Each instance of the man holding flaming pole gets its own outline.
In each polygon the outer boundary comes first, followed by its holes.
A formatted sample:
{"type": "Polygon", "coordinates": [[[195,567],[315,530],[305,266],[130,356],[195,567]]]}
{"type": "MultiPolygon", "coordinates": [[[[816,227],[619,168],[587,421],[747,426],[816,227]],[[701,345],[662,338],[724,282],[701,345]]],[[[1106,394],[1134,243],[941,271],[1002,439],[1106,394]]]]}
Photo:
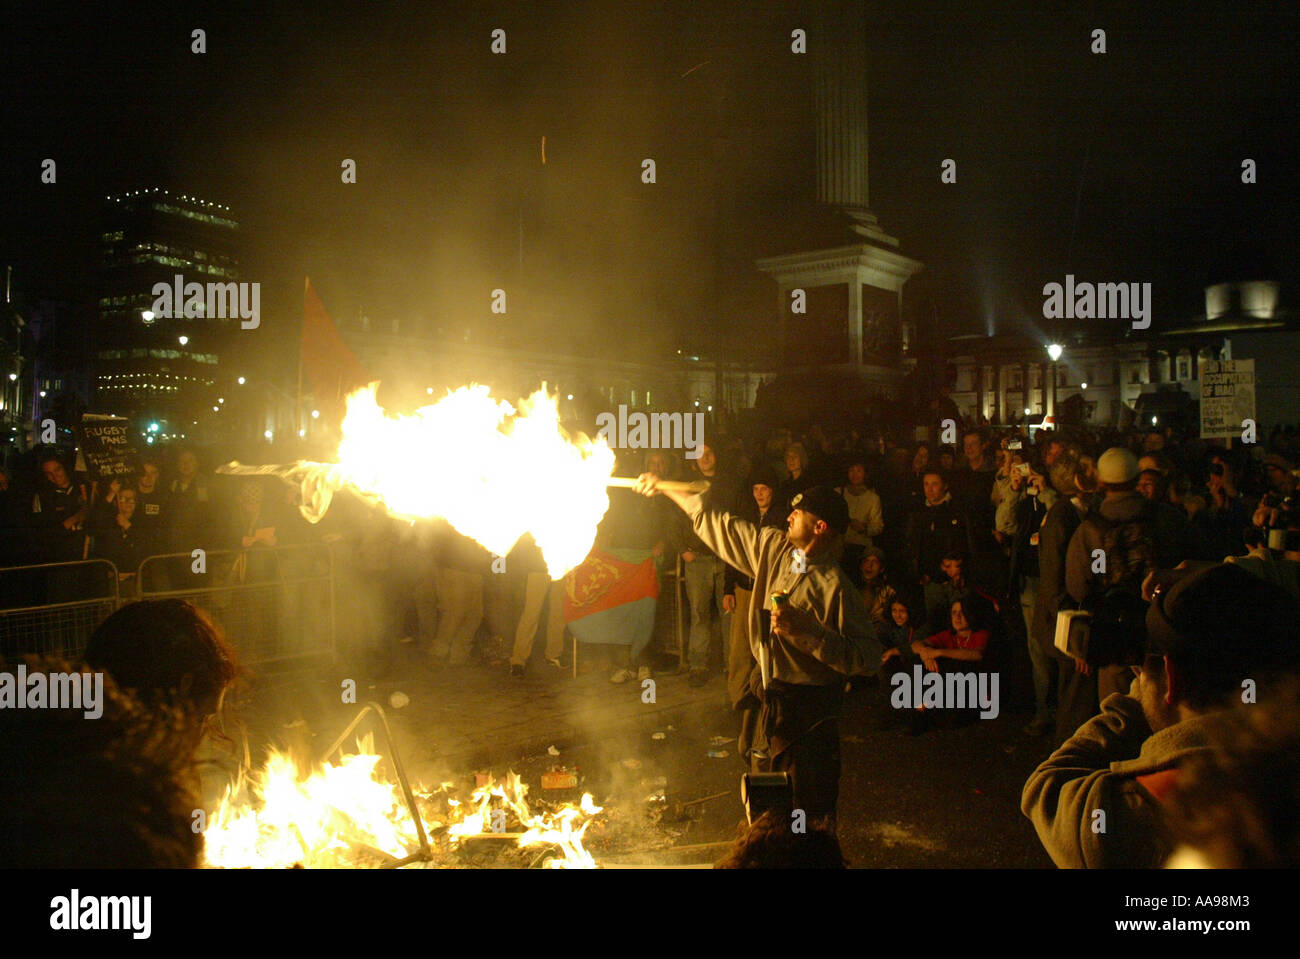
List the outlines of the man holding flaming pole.
{"type": "Polygon", "coordinates": [[[846,678],[859,666],[878,663],[881,652],[866,605],[837,562],[842,537],[848,526],[848,508],[843,498],[827,487],[813,487],[794,498],[786,530],[761,528],[724,512],[706,509],[700,495],[667,487],[653,473],[639,476],[635,489],[647,496],[664,493],[686,511],[695,532],[723,560],[754,580],[754,596],[773,596],[773,610],[751,602],[749,634],[756,663],[748,685],[753,699],[743,700],[738,708],[761,706],[761,716],[750,757],[753,772],[788,772],[793,782],[794,808],[803,810],[809,819],[835,815],[840,771],[839,717],[846,678]]]}

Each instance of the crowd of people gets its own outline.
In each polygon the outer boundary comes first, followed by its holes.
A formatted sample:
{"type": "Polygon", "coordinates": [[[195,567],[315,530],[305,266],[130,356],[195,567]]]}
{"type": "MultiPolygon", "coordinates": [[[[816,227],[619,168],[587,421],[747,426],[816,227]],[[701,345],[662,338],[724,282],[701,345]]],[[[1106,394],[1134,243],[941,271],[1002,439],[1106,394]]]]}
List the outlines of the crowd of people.
{"type": "MultiPolygon", "coordinates": [[[[838,720],[846,692],[862,686],[881,708],[880,723],[917,735],[935,726],[935,711],[891,704],[888,689],[898,673],[962,670],[1026,674],[1025,736],[1051,738],[1058,748],[1027,783],[1023,809],[1060,865],[1148,864],[1170,851],[1165,840],[1126,847],[1102,833],[1080,840],[1079,822],[1098,809],[1125,808],[1148,825],[1164,816],[1163,797],[1190,741],[1207,757],[1241,685],[1300,672],[1289,630],[1300,603],[1300,510],[1295,507],[1297,432],[1280,430],[1259,447],[1176,437],[1170,430],[1073,432],[966,429],[952,445],[815,427],[800,435],[781,429],[762,437],[713,435],[688,458],[679,451],[620,451],[620,473],[644,475],[638,490],[614,490],[594,547],[643,552],[680,596],[688,635],[678,651],[653,643],[609,664],[615,684],[649,677],[672,657],[692,688],[708,687],[719,673],[741,718],[740,752],[753,769],[791,772],[800,807],[833,821],[839,789],[838,720]],[[672,479],[707,479],[702,495],[639,496],[672,479]],[[1069,610],[1084,612],[1093,629],[1086,652],[1071,640],[1069,610]]],[[[444,523],[410,525],[358,500],[340,498],[320,525],[308,525],[296,508],[298,492],[276,480],[217,477],[184,449],[173,458],[145,455],[133,475],[93,482],[58,451],[41,452],[29,472],[0,472],[0,565],[9,567],[99,558],[113,562],[123,596],[174,587],[187,563],[142,564],[147,557],[208,549],[229,557],[213,575],[269,580],[281,567],[258,560],[289,544],[337,543],[345,603],[339,614],[341,639],[382,673],[395,665],[403,642],[416,648],[435,671],[480,662],[518,680],[532,669],[568,669],[563,580],[551,582],[537,546],[526,536],[507,557],[496,557],[444,523]]],[[[3,586],[7,606],[65,601],[79,585],[50,575],[41,596],[11,597],[16,579],[3,586]]]]}

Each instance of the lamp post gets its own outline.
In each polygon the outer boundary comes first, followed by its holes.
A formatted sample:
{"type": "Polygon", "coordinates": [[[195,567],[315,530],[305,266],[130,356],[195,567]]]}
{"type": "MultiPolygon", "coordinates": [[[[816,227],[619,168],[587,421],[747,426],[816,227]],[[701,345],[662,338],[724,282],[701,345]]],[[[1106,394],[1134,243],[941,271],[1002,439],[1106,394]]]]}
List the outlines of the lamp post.
{"type": "Polygon", "coordinates": [[[1051,343],[1046,349],[1052,364],[1050,370],[1050,392],[1045,391],[1046,401],[1046,415],[1052,417],[1055,423],[1055,413],[1058,363],[1063,353],[1063,347],[1057,343],[1051,343]]]}

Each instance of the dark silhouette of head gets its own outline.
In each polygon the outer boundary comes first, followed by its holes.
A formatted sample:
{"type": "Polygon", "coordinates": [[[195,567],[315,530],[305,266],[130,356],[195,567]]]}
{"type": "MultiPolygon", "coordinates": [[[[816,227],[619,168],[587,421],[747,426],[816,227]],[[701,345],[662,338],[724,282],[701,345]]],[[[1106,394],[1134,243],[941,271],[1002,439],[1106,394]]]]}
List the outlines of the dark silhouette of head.
{"type": "Polygon", "coordinates": [[[87,666],[112,674],[118,685],[137,694],[145,702],[163,699],[191,714],[198,726],[220,711],[223,695],[240,673],[233,652],[207,614],[188,603],[178,599],[140,601],[124,606],[105,620],[93,633],[84,655],[87,666]]]}
{"type": "MultiPolygon", "coordinates": [[[[82,708],[0,709],[0,779],[5,785],[5,800],[0,805],[0,862],[8,868],[191,868],[201,864],[203,835],[191,827],[200,802],[190,723],[184,714],[158,705],[146,706],[105,676],[100,701],[104,711],[96,718],[87,718],[82,708]]],[[[28,658],[27,673],[77,673],[77,667],[57,659],[28,658]]]]}
{"type": "Polygon", "coordinates": [[[828,818],[808,822],[805,832],[794,832],[790,811],[779,809],[766,811],[751,825],[741,824],[735,844],[724,859],[715,864],[716,869],[770,869],[847,868],[832,821],[828,818]]]}

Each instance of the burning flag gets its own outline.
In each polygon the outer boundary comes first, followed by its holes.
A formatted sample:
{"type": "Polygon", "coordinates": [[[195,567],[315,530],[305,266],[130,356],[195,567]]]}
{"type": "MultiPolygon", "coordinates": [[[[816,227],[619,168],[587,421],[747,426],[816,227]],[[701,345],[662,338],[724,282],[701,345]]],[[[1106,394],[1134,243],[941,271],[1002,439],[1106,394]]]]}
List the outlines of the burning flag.
{"type": "Polygon", "coordinates": [[[408,518],[442,518],[498,556],[506,556],[525,532],[531,532],[554,580],[584,560],[594,541],[597,525],[609,507],[607,485],[616,457],[603,439],[570,438],[560,423],[556,397],[541,388],[515,410],[510,404],[492,398],[486,386],[462,387],[409,416],[391,416],[378,405],[373,386],[350,396],[335,470],[338,481],[376,496],[392,514],[408,518]],[[401,464],[393,463],[393,450],[405,452],[401,464]]]}
{"type": "Polygon", "coordinates": [[[233,462],[218,471],[243,475],[276,475],[302,486],[302,514],[313,523],[324,515],[334,492],[347,486],[402,519],[442,519],[498,556],[506,556],[525,532],[532,532],[552,579],[558,579],[585,559],[609,503],[607,488],[616,459],[604,438],[570,437],[560,422],[557,399],[543,388],[515,407],[493,398],[485,385],[465,386],[405,417],[383,410],[376,398],[377,383],[349,395],[336,464],[301,462],[292,466],[245,467],[233,462]]]}

